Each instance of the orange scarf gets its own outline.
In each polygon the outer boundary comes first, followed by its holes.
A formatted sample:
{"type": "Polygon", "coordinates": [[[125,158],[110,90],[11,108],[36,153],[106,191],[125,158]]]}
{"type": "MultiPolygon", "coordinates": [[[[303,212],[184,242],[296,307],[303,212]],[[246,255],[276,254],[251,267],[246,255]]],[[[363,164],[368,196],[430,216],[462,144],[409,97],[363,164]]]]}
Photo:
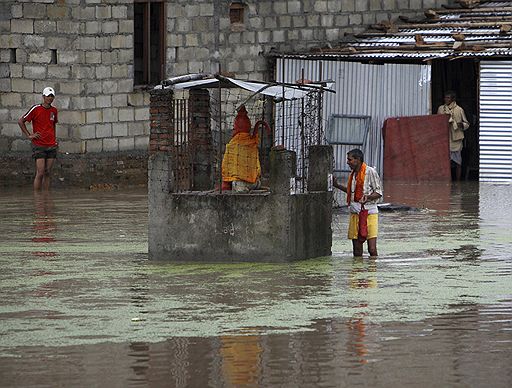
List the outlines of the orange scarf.
{"type": "MultiPolygon", "coordinates": [[[[354,201],[358,202],[362,198],[363,194],[364,183],[366,172],[366,163],[362,163],[361,167],[356,177],[356,185],[354,193],[354,201]]],[[[352,171],[348,178],[347,189],[347,204],[350,204],[351,200],[352,180],[354,175],[354,171],[352,171]]]]}

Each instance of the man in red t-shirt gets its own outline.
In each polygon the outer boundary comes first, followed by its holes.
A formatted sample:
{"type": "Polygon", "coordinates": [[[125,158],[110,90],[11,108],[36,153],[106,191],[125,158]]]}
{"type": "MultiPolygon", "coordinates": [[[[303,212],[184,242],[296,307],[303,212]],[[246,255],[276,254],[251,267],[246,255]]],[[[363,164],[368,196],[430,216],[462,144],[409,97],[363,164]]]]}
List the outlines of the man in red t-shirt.
{"type": "Polygon", "coordinates": [[[53,88],[49,87],[45,87],[42,93],[43,99],[43,103],[32,106],[29,111],[17,121],[23,133],[31,140],[32,144],[33,157],[36,164],[36,175],[34,179],[34,189],[39,190],[42,188],[48,190],[50,182],[50,173],[56,158],[58,146],[56,139],[56,123],[58,122],[57,113],[57,109],[51,105],[55,97],[55,92],[53,88]],[[25,122],[32,122],[33,133],[28,132],[25,122]]]}

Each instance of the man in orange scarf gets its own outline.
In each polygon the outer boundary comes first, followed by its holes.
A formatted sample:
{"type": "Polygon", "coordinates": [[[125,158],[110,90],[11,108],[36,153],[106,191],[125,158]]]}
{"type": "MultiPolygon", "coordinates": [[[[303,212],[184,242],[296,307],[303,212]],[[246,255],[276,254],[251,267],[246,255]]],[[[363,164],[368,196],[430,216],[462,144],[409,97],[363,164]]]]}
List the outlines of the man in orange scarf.
{"type": "Polygon", "coordinates": [[[353,149],[347,153],[347,163],[352,171],[348,179],[347,185],[339,184],[334,178],[333,183],[334,187],[338,188],[347,193],[347,202],[349,209],[350,216],[348,232],[348,238],[352,240],[353,246],[353,253],[355,257],[361,257],[363,254],[363,241],[358,238],[359,222],[359,213],[362,208],[362,204],[368,211],[368,234],[367,238],[370,257],[377,257],[378,209],[377,204],[381,199],[383,194],[381,182],[378,174],[375,168],[369,166],[364,163],[364,155],[362,151],[358,149],[353,149]]]}

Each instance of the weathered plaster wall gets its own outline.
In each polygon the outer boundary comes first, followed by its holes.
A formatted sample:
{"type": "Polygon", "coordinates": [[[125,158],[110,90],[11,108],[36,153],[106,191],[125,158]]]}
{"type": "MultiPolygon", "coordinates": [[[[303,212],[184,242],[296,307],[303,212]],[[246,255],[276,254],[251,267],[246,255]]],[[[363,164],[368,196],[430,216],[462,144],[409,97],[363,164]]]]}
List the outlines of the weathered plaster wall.
{"type": "MultiPolygon", "coordinates": [[[[289,189],[290,178],[294,173],[294,153],[290,151],[274,151],[271,158],[272,170],[279,175],[272,178],[271,193],[247,194],[205,192],[173,193],[171,155],[164,151],[151,154],[149,168],[149,257],[154,260],[185,261],[250,261],[283,262],[330,255],[332,240],[331,222],[332,218],[332,191],[320,191],[291,195],[289,189]]],[[[332,168],[332,148],[320,146],[323,157],[313,161],[323,163],[316,170],[326,183],[332,168]]]]}
{"type": "Polygon", "coordinates": [[[151,259],[156,260],[187,261],[254,261],[283,262],[330,255],[331,239],[332,232],[330,226],[332,207],[326,204],[331,204],[332,196],[328,193],[317,193],[282,196],[255,194],[207,194],[169,194],[165,207],[152,214],[149,238],[150,243],[149,250],[151,259]]]}

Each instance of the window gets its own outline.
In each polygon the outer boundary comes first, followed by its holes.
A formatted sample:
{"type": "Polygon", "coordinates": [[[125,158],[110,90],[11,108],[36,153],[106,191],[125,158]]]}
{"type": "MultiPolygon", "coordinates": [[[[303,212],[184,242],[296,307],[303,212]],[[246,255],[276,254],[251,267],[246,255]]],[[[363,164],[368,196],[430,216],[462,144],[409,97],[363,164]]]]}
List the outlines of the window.
{"type": "Polygon", "coordinates": [[[161,82],[164,77],[165,71],[165,30],[165,5],[163,0],[135,0],[134,5],[134,83],[136,86],[147,85],[155,85],[161,82]]]}
{"type": "Polygon", "coordinates": [[[239,2],[234,2],[230,4],[229,15],[231,24],[235,24],[239,23],[240,24],[244,22],[244,7],[243,3],[239,2]]]}

